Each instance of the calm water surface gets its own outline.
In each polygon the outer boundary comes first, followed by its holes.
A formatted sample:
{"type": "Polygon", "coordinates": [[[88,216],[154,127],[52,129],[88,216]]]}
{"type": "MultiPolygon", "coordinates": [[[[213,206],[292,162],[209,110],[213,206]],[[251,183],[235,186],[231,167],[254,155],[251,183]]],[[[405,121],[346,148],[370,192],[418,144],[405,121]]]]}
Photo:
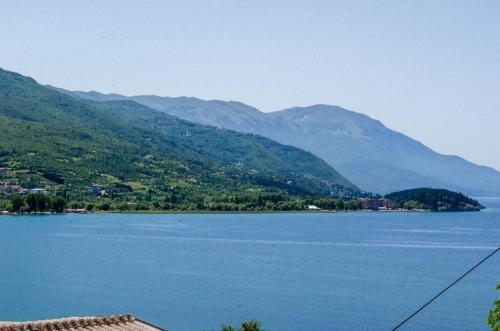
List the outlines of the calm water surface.
{"type": "MultiPolygon", "coordinates": [[[[492,207],[479,213],[379,213],[212,215],[85,215],[0,217],[0,320],[35,320],[66,316],[129,313],[172,330],[209,330],[219,328],[221,323],[235,323],[249,319],[259,319],[267,331],[284,330],[388,330],[500,244],[500,199],[483,199],[483,203],[492,207]]],[[[483,320],[494,298],[500,296],[493,288],[500,280],[500,255],[497,255],[422,312],[402,330],[487,330],[483,320]]]]}

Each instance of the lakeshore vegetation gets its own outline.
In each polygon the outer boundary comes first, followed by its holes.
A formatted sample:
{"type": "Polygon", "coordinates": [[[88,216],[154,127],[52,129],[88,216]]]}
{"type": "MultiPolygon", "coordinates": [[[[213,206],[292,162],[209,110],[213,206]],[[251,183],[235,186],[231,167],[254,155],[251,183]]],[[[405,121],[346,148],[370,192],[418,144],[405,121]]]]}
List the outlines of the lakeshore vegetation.
{"type": "Polygon", "coordinates": [[[97,197],[83,200],[68,200],[68,196],[64,191],[53,195],[39,193],[26,195],[14,194],[0,198],[0,209],[13,213],[60,213],[70,210],[84,212],[112,211],[117,212],[155,212],[178,211],[236,212],[285,211],[298,211],[307,210],[310,204],[324,210],[336,211],[359,210],[362,206],[358,199],[289,196],[279,194],[238,196],[234,195],[224,195],[216,197],[212,196],[196,201],[191,197],[184,197],[180,198],[175,195],[152,195],[136,196],[132,199],[117,199],[97,197]]]}

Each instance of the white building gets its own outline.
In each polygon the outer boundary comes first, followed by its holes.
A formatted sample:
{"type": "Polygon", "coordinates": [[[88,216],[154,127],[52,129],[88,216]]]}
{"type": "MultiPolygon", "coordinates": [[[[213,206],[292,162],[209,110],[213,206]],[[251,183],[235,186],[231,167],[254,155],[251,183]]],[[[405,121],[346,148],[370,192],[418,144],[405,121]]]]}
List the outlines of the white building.
{"type": "Polygon", "coordinates": [[[30,192],[32,194],[46,194],[49,192],[45,189],[41,188],[33,188],[35,189],[31,189],[30,192]]]}

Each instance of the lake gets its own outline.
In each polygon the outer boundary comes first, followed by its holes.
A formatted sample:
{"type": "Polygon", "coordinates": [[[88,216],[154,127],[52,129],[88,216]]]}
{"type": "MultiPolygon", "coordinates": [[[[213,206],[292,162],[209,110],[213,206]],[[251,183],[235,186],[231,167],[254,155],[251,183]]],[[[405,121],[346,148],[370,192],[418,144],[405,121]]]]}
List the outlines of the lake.
{"type": "MultiPolygon", "coordinates": [[[[70,215],[48,216],[0,216],[0,320],[33,320],[72,316],[129,313],[170,330],[217,330],[223,322],[235,324],[248,319],[260,320],[267,331],[294,330],[389,330],[500,244],[500,199],[490,198],[481,201],[491,207],[481,212],[463,213],[420,213],[384,212],[258,214],[70,215]]],[[[500,282],[500,254],[497,254],[410,321],[402,330],[488,330],[483,320],[494,299],[500,297],[494,286],[500,282]]]]}

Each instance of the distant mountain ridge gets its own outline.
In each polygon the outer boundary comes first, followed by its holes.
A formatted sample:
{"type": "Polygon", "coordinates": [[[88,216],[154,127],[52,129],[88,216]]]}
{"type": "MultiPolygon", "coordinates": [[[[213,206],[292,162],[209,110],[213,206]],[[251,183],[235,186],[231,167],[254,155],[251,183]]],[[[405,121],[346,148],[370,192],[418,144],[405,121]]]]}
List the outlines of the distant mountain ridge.
{"type": "Polygon", "coordinates": [[[195,98],[181,97],[176,98],[153,96],[137,96],[107,95],[96,92],[85,92],[77,91],[72,93],[80,97],[97,101],[123,99],[133,100],[154,109],[197,123],[265,136],[284,144],[295,146],[310,152],[322,158],[360,188],[369,192],[387,193],[414,187],[427,187],[444,188],[472,195],[500,195],[500,172],[490,167],[476,165],[460,157],[440,154],[432,150],[421,143],[401,133],[389,129],[380,122],[365,115],[335,106],[323,105],[291,108],[276,112],[264,113],[257,109],[239,102],[214,100],[208,101],[195,98]]]}

